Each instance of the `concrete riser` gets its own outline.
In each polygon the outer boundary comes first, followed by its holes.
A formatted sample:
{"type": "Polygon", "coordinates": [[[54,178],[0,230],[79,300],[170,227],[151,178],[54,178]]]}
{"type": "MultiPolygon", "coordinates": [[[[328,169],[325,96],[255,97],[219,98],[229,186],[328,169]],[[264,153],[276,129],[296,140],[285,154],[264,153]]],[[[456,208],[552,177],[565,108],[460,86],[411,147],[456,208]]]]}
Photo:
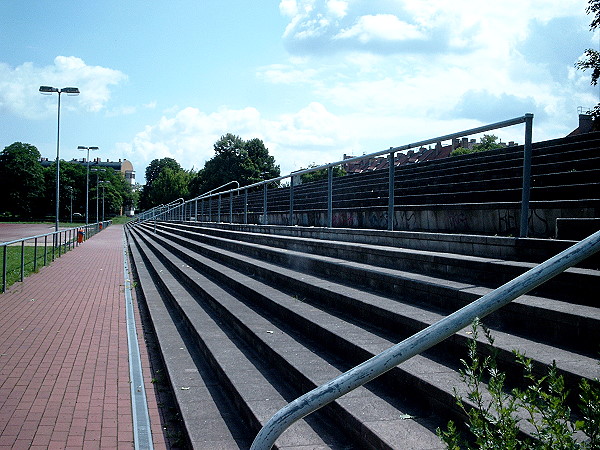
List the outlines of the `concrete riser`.
{"type": "MultiPolygon", "coordinates": [[[[170,311],[173,322],[182,325],[183,338],[204,357],[212,378],[226,396],[226,408],[242,422],[230,426],[241,449],[277,408],[272,405],[289,401],[437,320],[445,314],[473,300],[531,264],[517,261],[486,260],[467,251],[438,255],[429,250],[382,246],[381,235],[374,246],[364,239],[359,246],[332,240],[276,235],[276,228],[266,227],[257,233],[239,232],[240,227],[208,227],[158,223],[156,228],[138,225],[129,232],[135,263],[146,275],[139,283],[159,287],[144,289],[145,301],[170,311]],[[251,395],[238,371],[256,376],[254,391],[265,392],[273,401],[260,401],[251,395]],[[479,264],[490,267],[481,271],[483,284],[473,271],[479,264]]],[[[467,333],[460,333],[424,354],[413,358],[372,383],[372,390],[359,389],[304,422],[285,440],[277,443],[282,447],[302,444],[330,447],[349,445],[348,440],[359,448],[410,448],[398,435],[410,435],[423,444],[412,448],[442,448],[433,430],[451,420],[464,420],[453,399],[453,387],[463,391],[458,374],[459,359],[466,356],[467,333]],[[368,404],[375,415],[358,412],[368,404]]],[[[495,334],[500,366],[510,374],[519,372],[510,351],[515,347],[527,352],[540,372],[554,359],[569,385],[573,386],[581,376],[591,377],[598,372],[594,357],[598,347],[599,308],[593,292],[600,278],[597,271],[577,268],[554,282],[552,297],[525,297],[486,320],[495,334]],[[577,285],[577,307],[571,307],[569,292],[577,285]]],[[[175,384],[182,371],[165,341],[164,356],[175,384]]],[[[180,409],[194,418],[190,400],[180,395],[180,409]]],[[[202,431],[189,427],[196,443],[202,441],[202,431]]],[[[530,249],[531,260],[536,258],[535,251],[530,249]]]]}

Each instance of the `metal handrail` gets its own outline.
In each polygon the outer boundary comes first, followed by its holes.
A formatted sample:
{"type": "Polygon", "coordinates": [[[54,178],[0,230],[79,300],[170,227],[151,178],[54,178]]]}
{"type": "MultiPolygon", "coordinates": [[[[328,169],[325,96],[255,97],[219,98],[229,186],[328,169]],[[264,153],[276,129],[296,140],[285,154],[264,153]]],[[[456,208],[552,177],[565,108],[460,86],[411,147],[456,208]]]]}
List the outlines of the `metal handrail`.
{"type": "Polygon", "coordinates": [[[37,253],[38,239],[44,238],[44,266],[46,265],[47,259],[46,248],[48,244],[48,236],[53,236],[52,243],[52,261],[55,257],[55,249],[58,249],[58,258],[62,255],[60,250],[64,245],[65,253],[67,250],[67,245],[70,250],[72,244],[78,245],[77,234],[80,230],[85,229],[84,235],[83,239],[87,240],[92,235],[91,230],[98,231],[112,224],[112,220],[108,220],[90,224],[73,227],[38,235],[26,237],[0,243],[0,247],[3,248],[2,261],[2,270],[0,273],[2,280],[0,284],[0,293],[5,292],[7,287],[7,249],[9,246],[21,243],[21,272],[20,281],[22,282],[24,278],[24,245],[26,241],[34,240],[34,272],[37,268],[37,253]],[[64,232],[65,238],[64,242],[61,242],[61,236],[64,232]]]}
{"type": "MultiPolygon", "coordinates": [[[[351,158],[293,172],[289,174],[224,191],[216,193],[210,191],[192,199],[186,201],[179,205],[183,211],[187,204],[195,203],[195,209],[197,217],[197,202],[216,197],[220,198],[224,195],[245,192],[244,224],[247,220],[247,195],[249,190],[263,186],[263,215],[266,225],[267,215],[267,186],[285,179],[290,179],[290,223],[292,222],[293,208],[293,198],[294,178],[301,175],[326,169],[328,174],[327,201],[327,226],[332,228],[333,206],[332,197],[333,173],[332,169],[337,166],[361,160],[368,159],[387,154],[390,161],[389,169],[390,173],[389,182],[388,215],[392,217],[394,209],[394,201],[393,188],[395,167],[393,163],[393,158],[396,153],[419,147],[452,139],[476,134],[520,124],[525,122],[525,130],[521,208],[519,237],[527,237],[528,230],[531,166],[533,114],[528,113],[522,116],[466,130],[411,143],[351,158]]],[[[393,220],[388,220],[388,230],[393,232],[393,220]]],[[[232,208],[230,201],[230,219],[233,215],[232,208]]],[[[230,182],[214,190],[216,190],[235,182],[230,182]]],[[[220,217],[220,201],[217,217],[220,217]]]]}
{"type": "Polygon", "coordinates": [[[161,204],[154,207],[142,213],[138,214],[138,218],[137,223],[141,223],[150,220],[154,220],[158,217],[182,204],[186,201],[181,197],[166,204],[161,204]]]}
{"type": "Polygon", "coordinates": [[[263,450],[270,449],[280,435],[293,423],[351,391],[376,378],[406,360],[421,353],[466,327],[477,318],[483,318],[578,263],[600,251],[600,230],[590,236],[489,293],[392,347],[296,399],[280,410],[265,424],[256,437],[250,450],[263,450]]]}

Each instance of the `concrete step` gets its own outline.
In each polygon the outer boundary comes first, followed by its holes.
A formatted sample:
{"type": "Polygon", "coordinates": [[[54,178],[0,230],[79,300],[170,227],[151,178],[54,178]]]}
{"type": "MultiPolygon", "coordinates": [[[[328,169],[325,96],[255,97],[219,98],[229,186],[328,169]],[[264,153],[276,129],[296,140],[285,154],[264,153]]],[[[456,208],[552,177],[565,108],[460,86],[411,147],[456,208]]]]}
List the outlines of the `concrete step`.
{"type": "MultiPolygon", "coordinates": [[[[256,259],[291,268],[307,274],[318,274],[341,283],[359,285],[372,291],[436,308],[449,313],[475,300],[491,290],[480,285],[449,280],[423,273],[384,268],[370,264],[356,263],[342,259],[316,255],[299,251],[276,249],[269,246],[244,243],[229,239],[210,237],[200,233],[185,232],[178,230],[179,237],[169,234],[169,238],[218,260],[228,257],[240,265],[242,258],[235,256],[241,254],[256,259]],[[196,246],[194,241],[202,242],[202,246],[196,246]]],[[[600,324],[600,310],[592,306],[572,305],[564,301],[528,295],[523,296],[490,317],[496,322],[497,327],[519,333],[527,332],[531,336],[542,336],[557,345],[581,348],[593,353],[597,351],[596,329],[600,324]],[[537,327],[531,328],[526,325],[533,320],[537,327]]],[[[595,296],[591,299],[582,298],[582,303],[595,301],[595,296]]],[[[158,230],[165,235],[169,233],[158,230]]]]}
{"type": "MultiPolygon", "coordinates": [[[[184,325],[177,332],[185,345],[177,341],[164,351],[165,359],[176,358],[177,350],[198,348],[210,370],[210,374],[197,370],[207,379],[214,379],[226,399],[220,404],[235,418],[243,417],[247,432],[235,442],[242,442],[279,407],[262,409],[267,404],[282,403],[321,384],[440,319],[451,307],[438,300],[414,299],[419,290],[426,290],[424,297],[432,297],[447,288],[454,292],[447,297],[460,297],[462,291],[479,296],[486,288],[473,284],[465,288],[460,282],[407,272],[405,284],[417,283],[408,293],[383,288],[371,289],[361,288],[361,284],[398,283],[385,277],[398,277],[401,271],[353,261],[351,243],[274,235],[274,228],[262,227],[264,232],[250,235],[217,227],[208,228],[158,223],[154,234],[154,226],[136,226],[130,233],[136,266],[151,266],[141,284],[157,283],[160,287],[146,290],[148,296],[159,297],[168,313],[158,319],[184,325]],[[247,404],[257,400],[244,397],[246,379],[238,373],[251,373],[252,392],[275,401],[255,402],[253,414],[249,414],[247,404]],[[350,268],[351,276],[336,274],[350,268]],[[306,264],[313,264],[313,270],[306,270],[306,264]],[[364,282],[360,278],[380,280],[364,282]],[[327,252],[338,252],[334,258],[327,252]]],[[[468,330],[464,330],[429,351],[402,364],[368,385],[349,394],[310,418],[305,428],[277,441],[280,448],[298,448],[299,443],[309,441],[317,448],[442,448],[433,430],[451,419],[461,422],[465,419],[453,400],[454,388],[465,394],[458,372],[460,358],[465,358],[468,330]]],[[[491,319],[500,366],[510,373],[520,372],[511,351],[518,348],[532,358],[539,374],[554,360],[569,387],[575,386],[579,378],[597,376],[597,362],[585,345],[564,344],[528,328],[544,319],[537,317],[519,325],[498,324],[498,320],[491,319]]],[[[533,308],[542,311],[549,304],[551,311],[533,314],[553,316],[559,321],[580,320],[577,314],[597,316],[597,308],[577,306],[567,311],[566,302],[534,297],[524,299],[519,313],[533,308]]],[[[357,252],[366,254],[353,259],[385,257],[392,266],[394,258],[434,258],[435,254],[361,243],[355,246],[357,252]]],[[[575,270],[572,277],[595,275],[575,270]]],[[[292,230],[299,234],[310,230],[292,230]]],[[[508,261],[498,261],[499,268],[508,261]]],[[[455,254],[440,257],[453,259],[455,254]]]]}
{"type": "MultiPolygon", "coordinates": [[[[175,275],[180,281],[184,280],[190,290],[196,293],[195,299],[190,302],[209,304],[214,314],[236,332],[245,345],[250,344],[255,357],[254,364],[261,364],[272,374],[272,378],[277,385],[277,390],[288,390],[298,389],[298,396],[338,375],[340,370],[306,346],[299,342],[297,337],[243,303],[243,299],[222,288],[181,260],[169,254],[165,248],[145,241],[144,246],[156,245],[153,250],[165,263],[152,261],[152,265],[162,271],[159,276],[163,279],[175,275]]],[[[418,442],[426,443],[426,448],[443,448],[435,435],[435,427],[440,425],[430,418],[415,415],[415,408],[410,405],[401,409],[385,400],[389,395],[377,396],[365,387],[355,390],[352,394],[324,409],[320,415],[324,415],[327,422],[333,421],[338,429],[345,429],[345,435],[351,436],[354,444],[330,438],[319,444],[310,429],[291,429],[278,442],[279,448],[302,445],[312,448],[397,448],[407,441],[398,441],[397,435],[410,436],[418,442]],[[285,438],[290,433],[294,439],[286,444],[285,438]]],[[[230,358],[235,365],[222,369],[231,378],[243,376],[243,380],[238,379],[237,384],[248,383],[255,395],[259,395],[263,405],[262,412],[257,411],[257,415],[264,414],[263,423],[283,405],[277,403],[277,394],[266,392],[265,383],[255,379],[248,379],[239,356],[230,358]]],[[[166,284],[176,291],[177,300],[186,316],[197,317],[199,306],[184,305],[186,294],[181,292],[176,283],[171,282],[166,284]]],[[[200,324],[194,330],[202,340],[206,334],[213,335],[215,331],[200,324]]],[[[218,344],[212,351],[221,353],[224,337],[220,336],[215,340],[218,344]]],[[[233,381],[227,384],[226,390],[240,390],[239,386],[233,381]]],[[[236,409],[245,407],[237,402],[236,409]]]]}
{"type": "MultiPolygon", "coordinates": [[[[175,226],[161,225],[164,229],[174,233],[196,232],[207,235],[243,242],[269,246],[282,249],[335,258],[382,267],[418,273],[426,273],[450,280],[478,284],[485,287],[496,288],[534,267],[536,263],[513,261],[465,254],[397,247],[363,243],[353,243],[304,237],[267,235],[245,231],[223,230],[192,224],[179,224],[175,226]]],[[[532,292],[533,294],[589,306],[597,306],[597,286],[600,281],[600,271],[587,269],[572,268],[532,292]]]]}
{"type": "MultiPolygon", "coordinates": [[[[254,436],[265,422],[278,410],[294,398],[297,394],[284,385],[260,363],[260,359],[246,343],[232,337],[231,332],[190,294],[180,280],[175,279],[168,269],[139,236],[132,235],[137,251],[133,256],[142,255],[143,263],[136,263],[136,269],[141,268],[140,284],[151,285],[158,282],[160,288],[143,292],[145,301],[152,305],[151,310],[158,309],[163,313],[153,316],[153,323],[156,329],[166,330],[159,337],[159,343],[181,414],[194,448],[248,448],[254,436]],[[284,398],[281,390],[289,397],[284,398]]],[[[319,435],[306,421],[299,421],[278,441],[278,448],[330,448],[331,445],[345,447],[344,440],[321,437],[330,434],[321,427],[319,435]]]]}
{"type": "MultiPolygon", "coordinates": [[[[316,276],[307,275],[305,271],[298,272],[298,268],[284,268],[279,265],[266,263],[264,259],[258,260],[249,255],[246,251],[239,253],[220,250],[221,258],[215,255],[209,245],[204,245],[200,248],[191,240],[180,240],[172,235],[165,234],[156,238],[163,239],[163,245],[175,252],[190,265],[218,280],[239,290],[246,289],[248,285],[255,284],[257,279],[263,280],[293,295],[303,292],[302,302],[314,304],[322,308],[332,309],[345,316],[365,324],[369,323],[380,332],[387,329],[386,336],[396,342],[419,331],[443,317],[439,310],[432,310],[421,304],[414,304],[395,297],[382,296],[346,285],[336,283],[321,273],[316,276]],[[217,259],[224,264],[218,264],[217,259]]],[[[583,376],[590,376],[595,372],[594,359],[552,346],[539,341],[516,337],[500,330],[495,329],[499,336],[499,347],[503,352],[503,360],[508,364],[513,360],[511,350],[517,348],[529,348],[536,345],[538,355],[543,355],[539,361],[540,368],[552,363],[551,354],[567,378],[574,379],[583,376]],[[586,361],[588,372],[579,372],[580,368],[570,367],[574,359],[586,361]]],[[[448,342],[443,354],[459,354],[466,344],[464,337],[459,336],[448,342]]],[[[268,288],[262,286],[258,291],[262,293],[268,288]]],[[[489,325],[494,328],[494,320],[489,325]]]]}

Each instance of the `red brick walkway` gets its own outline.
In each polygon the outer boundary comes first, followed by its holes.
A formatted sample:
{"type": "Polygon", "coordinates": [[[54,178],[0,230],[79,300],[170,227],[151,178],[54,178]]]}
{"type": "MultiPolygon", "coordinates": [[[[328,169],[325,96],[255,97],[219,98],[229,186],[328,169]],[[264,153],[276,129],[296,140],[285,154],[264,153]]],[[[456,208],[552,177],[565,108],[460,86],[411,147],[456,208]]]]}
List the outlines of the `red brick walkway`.
{"type": "Polygon", "coordinates": [[[133,434],[124,289],[122,226],[113,225],[29,277],[22,283],[17,283],[0,296],[0,448],[133,448],[133,434]]]}

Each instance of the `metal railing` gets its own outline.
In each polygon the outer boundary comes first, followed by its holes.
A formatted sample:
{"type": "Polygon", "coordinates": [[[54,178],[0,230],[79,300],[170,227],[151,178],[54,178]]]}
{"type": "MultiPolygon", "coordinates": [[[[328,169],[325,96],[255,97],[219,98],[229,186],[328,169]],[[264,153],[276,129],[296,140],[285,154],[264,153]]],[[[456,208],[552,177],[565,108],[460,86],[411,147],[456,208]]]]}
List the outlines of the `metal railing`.
{"type": "Polygon", "coordinates": [[[27,237],[1,243],[2,253],[2,263],[0,292],[6,292],[8,281],[8,249],[12,246],[20,246],[20,269],[18,281],[24,282],[26,264],[25,247],[33,247],[33,256],[30,263],[32,267],[32,272],[36,272],[38,268],[40,259],[42,267],[48,265],[48,260],[52,261],[73,248],[77,246],[98,232],[112,224],[111,220],[85,225],[79,226],[39,235],[27,237]],[[43,247],[43,255],[39,255],[40,247],[43,247]]]}
{"type": "Polygon", "coordinates": [[[357,388],[378,377],[404,361],[423,352],[468,326],[477,318],[482,318],[504,306],[569,268],[600,251],[600,230],[590,236],[484,296],[361,364],[296,399],[280,410],[265,424],[256,437],[251,447],[252,450],[263,450],[270,449],[280,435],[295,422],[357,388]]]}
{"type": "Polygon", "coordinates": [[[154,207],[149,210],[143,212],[138,214],[136,222],[142,222],[150,220],[155,220],[159,217],[164,217],[166,213],[172,210],[184,202],[184,198],[179,198],[167,204],[162,204],[154,207]]]}
{"type": "Polygon", "coordinates": [[[387,230],[393,231],[394,227],[393,219],[395,207],[394,184],[396,167],[393,163],[396,153],[441,142],[525,123],[525,130],[519,234],[521,238],[528,236],[529,203],[531,183],[532,137],[533,114],[526,114],[522,116],[459,132],[411,143],[381,151],[294,172],[290,174],[221,192],[209,192],[190,200],[176,204],[171,203],[169,208],[165,209],[162,205],[139,215],[138,220],[142,221],[149,217],[165,220],[192,220],[202,222],[220,222],[223,218],[222,198],[229,195],[228,222],[234,224],[233,195],[243,193],[240,208],[236,213],[239,218],[237,222],[247,224],[249,212],[248,191],[262,189],[262,207],[258,221],[262,225],[268,225],[268,186],[289,178],[289,224],[294,223],[293,216],[295,211],[294,198],[295,178],[313,172],[327,170],[326,227],[333,227],[333,168],[345,164],[384,155],[388,155],[389,165],[387,212],[388,216],[387,230]],[[217,202],[216,213],[213,217],[214,206],[213,202],[217,202]],[[197,202],[201,202],[200,209],[197,202]]]}

